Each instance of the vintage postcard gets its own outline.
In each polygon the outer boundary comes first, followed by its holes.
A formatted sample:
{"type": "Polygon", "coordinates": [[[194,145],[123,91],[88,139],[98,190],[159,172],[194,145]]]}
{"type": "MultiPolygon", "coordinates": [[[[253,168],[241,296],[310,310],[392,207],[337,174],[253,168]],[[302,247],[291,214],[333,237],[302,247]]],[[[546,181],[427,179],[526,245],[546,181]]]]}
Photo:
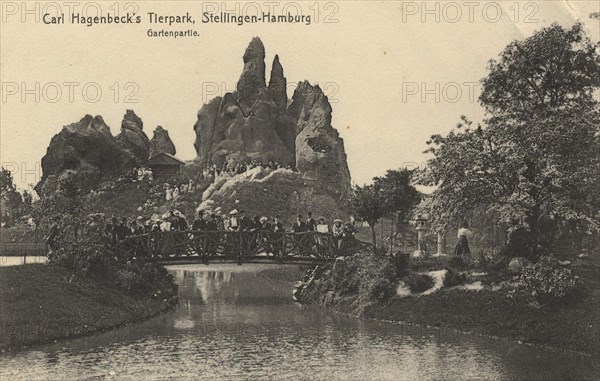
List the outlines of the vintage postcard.
{"type": "Polygon", "coordinates": [[[596,0],[365,0],[227,1],[157,0],[0,0],[0,380],[600,380],[600,2],[596,0]]]}

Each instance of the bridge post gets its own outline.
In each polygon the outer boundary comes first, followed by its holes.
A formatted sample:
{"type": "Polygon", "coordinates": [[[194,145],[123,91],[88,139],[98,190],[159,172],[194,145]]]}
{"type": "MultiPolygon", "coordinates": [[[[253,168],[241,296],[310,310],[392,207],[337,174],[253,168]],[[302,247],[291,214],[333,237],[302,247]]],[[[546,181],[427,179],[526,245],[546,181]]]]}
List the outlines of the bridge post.
{"type": "Polygon", "coordinates": [[[279,256],[279,259],[280,263],[283,263],[285,255],[286,247],[287,247],[287,243],[286,241],[287,235],[286,233],[282,233],[283,235],[282,241],[281,252],[279,256]]]}
{"type": "Polygon", "coordinates": [[[204,233],[204,235],[206,236],[202,237],[202,253],[198,253],[200,254],[204,257],[203,260],[204,264],[207,265],[209,264],[209,254],[207,250],[207,246],[209,238],[209,233],[204,233]]]}
{"type": "Polygon", "coordinates": [[[239,234],[239,241],[238,239],[239,244],[239,248],[238,265],[242,265],[242,258],[244,249],[244,245],[245,246],[243,241],[244,239],[244,234],[240,229],[239,234]]]}

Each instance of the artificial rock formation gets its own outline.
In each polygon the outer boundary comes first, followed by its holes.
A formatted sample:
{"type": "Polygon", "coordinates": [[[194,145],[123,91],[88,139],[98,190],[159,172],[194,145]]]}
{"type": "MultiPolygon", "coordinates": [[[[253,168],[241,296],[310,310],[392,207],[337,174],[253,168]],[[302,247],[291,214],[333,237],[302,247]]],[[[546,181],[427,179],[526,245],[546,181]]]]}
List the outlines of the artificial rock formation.
{"type": "Polygon", "coordinates": [[[203,166],[213,163],[219,164],[230,160],[239,161],[256,160],[261,162],[276,161],[283,165],[292,165],[308,180],[334,193],[346,193],[350,188],[350,177],[342,139],[331,125],[331,106],[319,86],[312,86],[306,81],[300,84],[295,92],[290,106],[287,94],[287,82],[278,55],[274,58],[268,87],[265,80],[265,49],[260,39],[253,38],[243,56],[244,67],[237,85],[237,91],[211,100],[199,110],[194,128],[196,135],[195,147],[197,154],[196,162],[203,166]]]}
{"type": "Polygon", "coordinates": [[[344,191],[348,191],[350,187],[350,174],[348,169],[343,141],[336,130],[331,125],[331,106],[319,86],[312,86],[305,80],[296,87],[288,113],[294,120],[297,134],[295,139],[296,155],[296,167],[305,177],[321,182],[325,188],[334,188],[338,185],[344,191]]]}
{"type": "Polygon", "coordinates": [[[60,133],[53,137],[41,162],[42,170],[42,178],[36,186],[36,191],[41,195],[54,190],[61,175],[66,172],[71,173],[79,171],[89,173],[93,173],[95,177],[108,173],[116,173],[126,168],[135,166],[137,161],[135,156],[130,152],[122,147],[113,135],[101,116],[92,117],[91,115],[87,115],[78,122],[63,127],[60,133]]]}
{"type": "Polygon", "coordinates": [[[150,141],[147,136],[143,131],[143,121],[135,114],[133,110],[127,110],[121,125],[121,132],[116,138],[120,145],[134,156],[137,164],[141,164],[148,160],[150,153],[150,141]]]}
{"type": "Polygon", "coordinates": [[[159,126],[154,132],[153,140],[148,139],[143,130],[143,121],[131,110],[127,110],[122,121],[120,134],[115,138],[101,116],[95,116],[87,115],[78,122],[63,127],[61,131],[53,137],[41,162],[42,172],[42,178],[35,188],[39,195],[43,195],[54,191],[60,187],[60,182],[76,177],[82,186],[93,186],[95,182],[106,176],[120,175],[126,170],[140,165],[147,161],[153,152],[158,152],[162,151],[175,154],[175,147],[166,130],[159,126]]]}
{"type": "Polygon", "coordinates": [[[162,128],[162,126],[158,126],[153,133],[153,137],[150,141],[150,153],[149,157],[151,158],[157,155],[162,152],[169,153],[167,154],[175,155],[176,151],[175,145],[170,138],[168,131],[162,128]]]}

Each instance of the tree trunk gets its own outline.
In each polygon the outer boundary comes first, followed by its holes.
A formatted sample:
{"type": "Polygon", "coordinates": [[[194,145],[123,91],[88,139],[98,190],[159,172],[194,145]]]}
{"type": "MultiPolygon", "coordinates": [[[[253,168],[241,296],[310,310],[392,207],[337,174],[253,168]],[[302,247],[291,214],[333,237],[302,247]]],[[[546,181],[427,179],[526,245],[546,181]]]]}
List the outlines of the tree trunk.
{"type": "Polygon", "coordinates": [[[540,236],[539,225],[540,225],[539,220],[541,216],[541,211],[539,207],[534,207],[531,211],[529,215],[528,222],[530,227],[531,235],[532,254],[533,258],[537,258],[539,253],[539,240],[540,236]]]}
{"type": "Polygon", "coordinates": [[[373,223],[374,224],[370,224],[372,235],[372,241],[374,252],[375,254],[376,250],[376,237],[375,224],[373,223]]]}

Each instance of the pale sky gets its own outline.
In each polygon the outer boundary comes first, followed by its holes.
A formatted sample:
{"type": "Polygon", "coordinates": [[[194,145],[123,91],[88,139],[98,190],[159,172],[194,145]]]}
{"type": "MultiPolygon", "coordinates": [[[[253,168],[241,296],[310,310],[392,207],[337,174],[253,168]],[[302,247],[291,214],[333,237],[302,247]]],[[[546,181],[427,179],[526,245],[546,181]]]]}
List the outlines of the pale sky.
{"type": "MultiPolygon", "coordinates": [[[[201,105],[216,95],[233,90],[243,67],[242,54],[253,36],[260,36],[266,48],[267,83],[273,56],[278,53],[289,85],[288,97],[292,96],[295,83],[306,79],[323,87],[333,106],[333,124],[344,140],[353,183],[362,184],[390,169],[423,164],[427,157],[422,153],[431,134],[449,132],[463,113],[478,122],[484,115],[476,100],[480,89],[475,84],[485,75],[488,60],[496,57],[510,41],[529,36],[536,30],[555,21],[568,27],[578,19],[585,23],[590,38],[598,42],[600,35],[600,19],[590,19],[589,14],[600,11],[600,1],[566,1],[426,2],[430,13],[423,12],[423,2],[400,1],[293,2],[303,13],[312,16],[311,24],[201,24],[203,5],[225,6],[234,11],[237,3],[243,11],[247,2],[134,1],[129,3],[143,19],[140,25],[46,25],[41,22],[42,8],[55,13],[45,2],[27,2],[32,10],[38,3],[40,19],[37,23],[35,14],[22,14],[21,2],[2,1],[0,44],[2,95],[0,115],[0,163],[16,172],[15,179],[20,188],[37,181],[35,170],[51,139],[63,126],[80,120],[85,114],[102,115],[114,135],[118,134],[125,109],[133,109],[144,121],[144,129],[149,136],[158,124],[167,129],[177,148],[177,157],[186,160],[195,158],[193,125],[201,105]],[[170,15],[188,12],[196,19],[196,25],[166,26],[148,24],[147,12],[170,15]],[[201,36],[186,38],[151,38],[146,35],[149,28],[171,30],[196,29],[201,36]],[[137,103],[128,103],[125,96],[135,90],[137,103]],[[93,102],[97,86],[103,91],[97,102],[93,102]],[[75,89],[73,99],[69,99],[69,86],[75,89]],[[34,91],[22,100],[25,88],[34,91]],[[87,99],[81,93],[85,84],[88,90],[87,99]],[[337,23],[323,21],[326,15],[337,23]],[[314,19],[318,8],[319,20],[314,19]]],[[[96,1],[106,14],[114,2],[96,1]]],[[[267,13],[269,4],[261,1],[255,3],[267,13]]],[[[286,2],[279,2],[274,11],[279,14],[286,2]]],[[[78,2],[76,8],[80,13],[87,2],[78,2]]],[[[66,11],[66,3],[54,2],[66,11]]]]}

